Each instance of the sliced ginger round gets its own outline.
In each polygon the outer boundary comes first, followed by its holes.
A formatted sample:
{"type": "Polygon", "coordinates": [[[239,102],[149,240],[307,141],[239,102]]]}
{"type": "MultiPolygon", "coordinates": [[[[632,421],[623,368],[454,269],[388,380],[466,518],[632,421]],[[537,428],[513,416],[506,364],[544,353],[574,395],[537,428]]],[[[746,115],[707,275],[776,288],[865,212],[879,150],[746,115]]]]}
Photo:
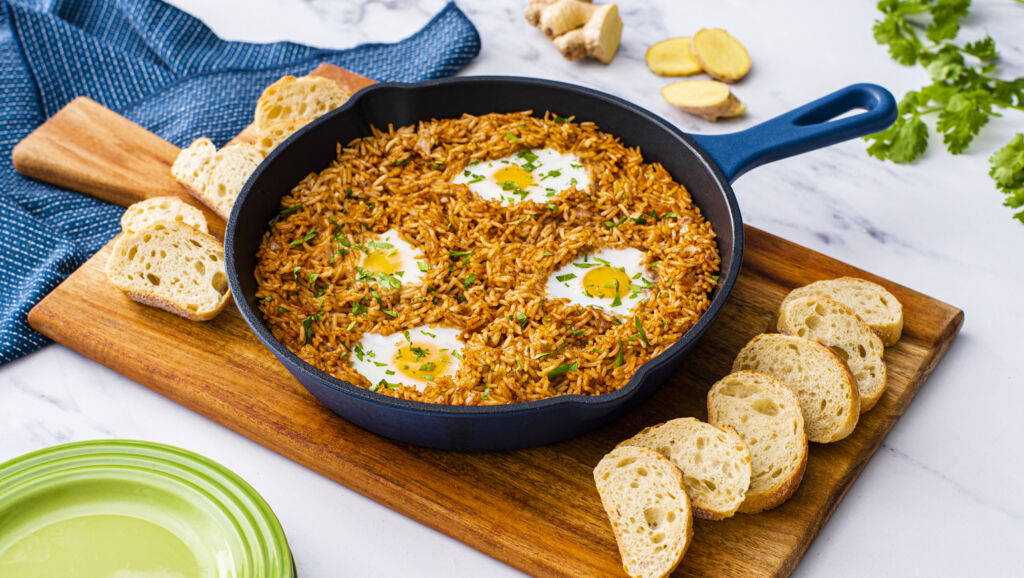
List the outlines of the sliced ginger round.
{"type": "Polygon", "coordinates": [[[648,66],[654,73],[664,76],[690,76],[702,72],[701,66],[697,61],[691,50],[691,37],[678,37],[665,40],[652,45],[647,51],[645,57],[648,66]]]}
{"type": "Polygon", "coordinates": [[[710,28],[701,30],[694,35],[691,41],[691,48],[694,56],[704,71],[713,78],[728,83],[736,82],[746,75],[751,65],[749,54],[741,43],[722,29],[710,28]]]}
{"type": "Polygon", "coordinates": [[[670,84],[662,88],[661,92],[666,101],[684,111],[701,117],[710,121],[715,121],[719,118],[724,117],[739,116],[745,112],[746,106],[732,94],[728,85],[714,80],[698,80],[681,81],[670,84]]]}

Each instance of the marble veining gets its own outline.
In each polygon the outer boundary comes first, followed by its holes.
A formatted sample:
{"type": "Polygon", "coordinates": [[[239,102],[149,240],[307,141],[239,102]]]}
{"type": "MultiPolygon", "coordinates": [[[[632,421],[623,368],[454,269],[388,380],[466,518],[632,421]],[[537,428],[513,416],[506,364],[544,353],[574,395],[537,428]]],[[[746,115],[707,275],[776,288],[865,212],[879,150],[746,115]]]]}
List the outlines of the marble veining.
{"type": "MultiPolygon", "coordinates": [[[[919,575],[924,576],[1019,575],[1019,555],[1024,549],[1024,474],[1018,440],[1023,439],[1024,378],[1019,368],[1024,312],[1019,303],[1024,280],[1024,226],[1013,220],[987,175],[987,156],[1024,128],[1024,114],[1011,110],[984,130],[969,153],[953,157],[934,138],[925,157],[909,167],[870,159],[858,140],[754,169],[733,184],[746,222],[961,307],[967,314],[962,333],[859,478],[798,567],[797,576],[919,575]]],[[[545,37],[521,18],[525,0],[459,0],[459,5],[481,30],[482,54],[462,73],[534,76],[571,82],[612,93],[651,110],[689,133],[716,134],[740,131],[854,82],[877,82],[899,96],[928,82],[923,70],[896,65],[871,37],[875,2],[657,0],[619,3],[626,24],[621,51],[611,65],[565,62],[545,37]],[[733,88],[750,108],[746,117],[710,124],[677,111],[660,99],[659,88],[671,81],[651,74],[642,60],[648,44],[670,36],[687,35],[706,25],[726,28],[746,43],[755,64],[749,76],[733,88]]],[[[514,576],[519,572],[360,496],[58,345],[0,368],[0,461],[59,442],[106,437],[140,438],[183,446],[220,461],[247,479],[269,502],[283,523],[302,576],[514,576]]],[[[252,41],[291,40],[329,47],[393,41],[415,32],[444,5],[444,0],[171,0],[228,38],[252,41]]],[[[1005,77],[1024,76],[1024,6],[1010,0],[976,0],[963,32],[968,39],[991,33],[1002,53],[1001,72],[1005,77]]]]}

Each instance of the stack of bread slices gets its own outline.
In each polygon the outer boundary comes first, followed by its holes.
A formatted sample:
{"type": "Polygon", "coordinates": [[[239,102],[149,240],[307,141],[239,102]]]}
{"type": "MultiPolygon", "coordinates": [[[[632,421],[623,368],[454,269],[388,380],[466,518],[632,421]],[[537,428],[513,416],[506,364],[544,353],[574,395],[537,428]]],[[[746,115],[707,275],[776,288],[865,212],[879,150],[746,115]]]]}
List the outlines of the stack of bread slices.
{"type": "Polygon", "coordinates": [[[882,351],[899,340],[903,325],[902,305],[882,286],[853,277],[819,281],[792,291],[779,306],[778,333],[757,335],[736,356],[731,373],[711,386],[707,395],[708,423],[690,417],[675,419],[649,428],[624,441],[600,461],[594,471],[595,482],[616,537],[625,570],[630,576],[653,577],[669,575],[683,558],[693,533],[692,517],[716,520],[732,517],[736,512],[753,514],[782,505],[797,491],[807,466],[808,442],[829,443],[844,439],[855,430],[860,414],[873,408],[886,389],[886,369],[882,351]]]}
{"type": "MultiPolygon", "coordinates": [[[[135,301],[163,309],[192,320],[201,321],[212,319],[225,307],[230,297],[228,290],[221,242],[209,235],[205,218],[200,210],[174,197],[156,197],[130,206],[122,219],[122,231],[105,268],[110,281],[135,301]]],[[[173,176],[197,199],[227,221],[239,193],[253,171],[272,150],[298,129],[347,101],[349,95],[332,80],[314,76],[300,77],[286,76],[264,90],[256,105],[254,124],[256,135],[255,144],[241,142],[218,149],[209,138],[199,138],[180,152],[171,169],[173,176]]]]}

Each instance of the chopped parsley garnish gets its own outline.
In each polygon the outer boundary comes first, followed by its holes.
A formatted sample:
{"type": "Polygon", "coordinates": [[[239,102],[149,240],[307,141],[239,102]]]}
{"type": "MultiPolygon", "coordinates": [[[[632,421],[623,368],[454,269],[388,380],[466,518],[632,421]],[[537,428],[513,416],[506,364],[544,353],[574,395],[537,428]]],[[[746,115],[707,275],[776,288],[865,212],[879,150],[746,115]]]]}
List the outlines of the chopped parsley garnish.
{"type": "Polygon", "coordinates": [[[369,309],[359,301],[353,301],[351,303],[354,315],[366,317],[366,313],[369,309]]]}
{"type": "Polygon", "coordinates": [[[423,261],[418,261],[417,263],[418,269],[422,272],[427,273],[430,269],[430,268],[429,264],[423,261]]]}
{"type": "Polygon", "coordinates": [[[548,178],[553,178],[561,176],[561,174],[560,170],[554,169],[556,170],[551,170],[546,173],[540,180],[544,180],[548,178]]]}
{"type": "Polygon", "coordinates": [[[640,320],[638,316],[634,317],[636,329],[638,330],[638,334],[643,342],[644,342],[645,346],[649,347],[650,343],[647,337],[646,333],[640,320]]]}
{"type": "Polygon", "coordinates": [[[293,214],[302,208],[302,203],[296,205],[284,208],[274,217],[268,221],[268,226],[274,226],[280,219],[289,215],[293,214]]]}
{"type": "Polygon", "coordinates": [[[565,282],[569,280],[573,279],[577,277],[574,273],[568,273],[561,275],[557,275],[556,278],[559,282],[565,282]]]}
{"type": "Polygon", "coordinates": [[[563,363],[549,371],[547,375],[549,381],[553,381],[571,371],[576,371],[578,368],[578,362],[569,363],[563,363]]]}
{"type": "Polygon", "coordinates": [[[294,246],[302,244],[307,242],[311,240],[316,237],[316,229],[312,229],[307,233],[303,236],[288,243],[290,246],[294,246]]]}
{"type": "Polygon", "coordinates": [[[473,284],[477,277],[476,273],[471,273],[467,278],[461,281],[462,285],[463,285],[464,289],[468,289],[470,285],[473,284]]]}
{"type": "Polygon", "coordinates": [[[623,224],[629,218],[624,216],[621,220],[617,221],[608,220],[604,222],[604,226],[608,228],[614,228],[619,226],[623,224]]]}
{"type": "Polygon", "coordinates": [[[379,273],[377,276],[379,285],[390,290],[396,290],[401,288],[401,281],[393,275],[386,273],[379,273]]]}
{"type": "Polygon", "coordinates": [[[521,312],[515,314],[516,320],[521,327],[525,327],[528,322],[528,317],[521,312]]]}
{"type": "Polygon", "coordinates": [[[510,132],[506,132],[505,135],[508,139],[514,142],[522,142],[522,139],[514,134],[510,132]]]}
{"type": "Polygon", "coordinates": [[[312,325],[316,322],[320,321],[327,312],[322,311],[312,315],[311,315],[303,319],[302,323],[305,339],[305,343],[309,343],[313,335],[313,330],[312,325]]]}

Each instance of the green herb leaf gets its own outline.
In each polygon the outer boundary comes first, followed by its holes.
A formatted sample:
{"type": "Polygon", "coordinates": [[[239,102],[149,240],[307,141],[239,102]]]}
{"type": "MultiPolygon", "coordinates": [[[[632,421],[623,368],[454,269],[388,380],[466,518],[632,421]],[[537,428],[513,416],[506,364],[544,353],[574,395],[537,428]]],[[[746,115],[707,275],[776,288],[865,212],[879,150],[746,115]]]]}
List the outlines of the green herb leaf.
{"type": "Polygon", "coordinates": [[[639,335],[645,346],[649,347],[650,343],[648,340],[646,333],[638,315],[634,317],[636,327],[639,335]]]}
{"type": "Polygon", "coordinates": [[[549,381],[553,381],[571,371],[576,371],[578,368],[578,362],[574,362],[561,364],[549,371],[547,375],[549,381]]]}
{"type": "Polygon", "coordinates": [[[623,343],[621,339],[618,340],[619,347],[617,355],[615,360],[613,363],[613,367],[618,367],[624,364],[624,347],[623,343]]]}
{"type": "Polygon", "coordinates": [[[522,139],[514,134],[510,132],[506,132],[505,135],[508,139],[514,142],[522,142],[522,139]]]}
{"type": "Polygon", "coordinates": [[[296,205],[284,208],[274,217],[268,221],[268,226],[272,227],[282,218],[289,215],[293,214],[302,208],[302,203],[296,205]]]}
{"type": "Polygon", "coordinates": [[[516,320],[521,327],[525,327],[528,322],[528,318],[524,313],[518,312],[520,313],[516,313],[516,320]]]}
{"type": "MultiPolygon", "coordinates": [[[[1024,133],[1018,133],[1007,145],[995,153],[990,159],[990,169],[989,174],[995,181],[997,188],[1008,197],[1004,201],[1004,205],[1013,208],[1021,208],[1024,204],[1024,133]]],[[[1024,210],[1014,213],[1013,217],[1024,223],[1024,210]]]]}

